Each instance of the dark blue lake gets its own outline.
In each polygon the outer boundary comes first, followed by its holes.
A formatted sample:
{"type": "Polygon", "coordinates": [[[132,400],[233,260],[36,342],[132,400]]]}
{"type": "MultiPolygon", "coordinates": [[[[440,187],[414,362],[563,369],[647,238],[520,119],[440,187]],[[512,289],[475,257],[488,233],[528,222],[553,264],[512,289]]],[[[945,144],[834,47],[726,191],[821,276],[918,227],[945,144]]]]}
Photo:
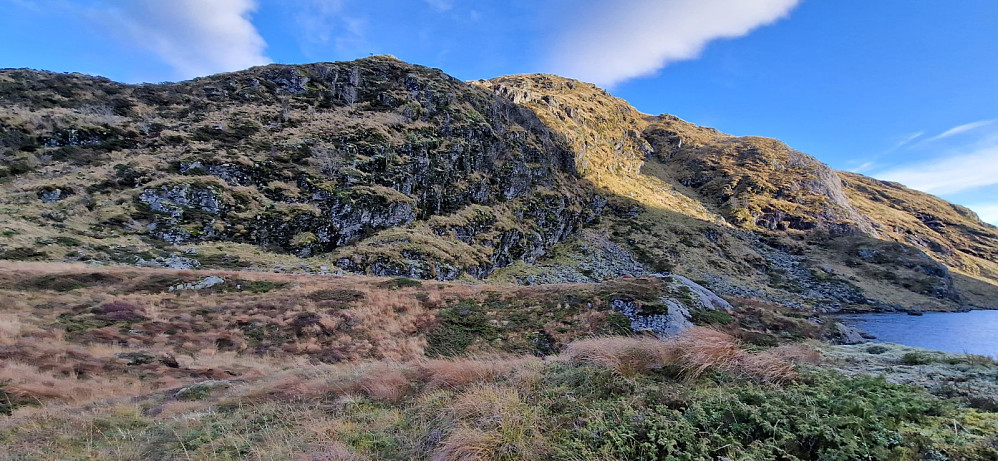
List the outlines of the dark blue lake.
{"type": "Polygon", "coordinates": [[[876,336],[876,341],[901,344],[953,353],[966,353],[998,357],[998,310],[975,310],[975,311],[956,313],[925,313],[921,316],[913,316],[902,313],[860,314],[848,314],[836,316],[842,322],[876,336]]]}

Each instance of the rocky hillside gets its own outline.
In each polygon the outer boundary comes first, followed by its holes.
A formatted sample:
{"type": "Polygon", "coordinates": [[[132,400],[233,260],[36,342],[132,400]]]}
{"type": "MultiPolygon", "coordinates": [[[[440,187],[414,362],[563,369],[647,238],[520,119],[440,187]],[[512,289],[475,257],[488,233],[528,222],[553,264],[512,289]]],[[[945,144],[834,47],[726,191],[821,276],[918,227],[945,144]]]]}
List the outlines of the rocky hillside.
{"type": "Polygon", "coordinates": [[[446,280],[462,278],[521,283],[597,282],[622,276],[668,272],[683,275],[730,298],[757,298],[806,309],[951,309],[998,306],[998,231],[965,209],[898,185],[838,171],[771,138],[730,136],[668,115],[648,116],[593,85],[549,75],[522,75],[465,83],[434,70],[379,56],[351,62],[267,66],[173,84],[125,85],[90,76],[21,70],[0,70],[0,259],[59,260],[179,267],[214,267],[293,271],[348,272],[446,280]]]}
{"type": "MultiPolygon", "coordinates": [[[[998,230],[963,208],[919,192],[850,173],[836,171],[812,157],[770,138],[733,136],[686,122],[672,115],[648,116],[592,85],[549,75],[518,75],[475,83],[531,108],[545,124],[572,143],[579,172],[609,197],[609,212],[598,226],[620,250],[637,256],[646,268],[686,274],[727,295],[762,298],[814,308],[888,308],[948,309],[971,305],[994,306],[998,282],[995,269],[998,230]]],[[[586,251],[569,251],[569,262],[554,270],[560,277],[579,278],[565,267],[584,263],[586,251]]],[[[551,279],[526,267],[512,277],[551,279]]]]}
{"type": "Polygon", "coordinates": [[[531,112],[503,98],[453,79],[437,70],[409,65],[386,56],[352,62],[263,67],[175,84],[129,86],[86,76],[15,70],[0,72],[0,146],[2,154],[3,257],[10,259],[60,259],[188,266],[209,262],[258,266],[340,267],[352,271],[450,280],[464,273],[480,278],[515,260],[531,261],[601,213],[602,200],[575,177],[574,155],[566,142],[545,128],[531,112]]]}

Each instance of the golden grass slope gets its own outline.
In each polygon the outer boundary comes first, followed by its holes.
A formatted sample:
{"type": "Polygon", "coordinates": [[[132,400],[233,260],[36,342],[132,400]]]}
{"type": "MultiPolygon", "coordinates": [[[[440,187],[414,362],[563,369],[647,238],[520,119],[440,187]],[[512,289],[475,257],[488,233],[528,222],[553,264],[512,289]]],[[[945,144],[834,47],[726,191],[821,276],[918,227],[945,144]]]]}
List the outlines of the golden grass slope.
{"type": "Polygon", "coordinates": [[[967,208],[947,202],[929,194],[907,188],[897,183],[879,180],[848,172],[839,172],[845,186],[845,190],[854,206],[871,219],[877,232],[882,238],[906,244],[920,249],[930,256],[942,262],[955,271],[975,280],[959,277],[958,281],[971,291],[987,290],[987,284],[998,285],[998,228],[980,220],[978,216],[967,208]]]}
{"type": "MultiPolygon", "coordinates": [[[[665,214],[657,219],[670,219],[678,223],[677,214],[703,221],[703,226],[719,225],[722,235],[735,228],[795,246],[785,238],[815,242],[816,235],[826,239],[844,235],[854,235],[902,243],[922,251],[954,270],[962,289],[977,305],[992,305],[988,293],[998,295],[998,231],[966,209],[927,194],[852,173],[839,172],[777,140],[756,136],[736,137],[665,114],[657,116],[646,115],[591,84],[544,74],[507,76],[475,83],[530,107],[546,125],[565,136],[576,152],[576,162],[583,175],[604,191],[637,202],[650,213],[665,214]]],[[[656,258],[694,274],[707,273],[688,257],[683,262],[651,247],[656,258]]],[[[749,275],[745,270],[715,266],[713,270],[735,277],[749,275]]],[[[628,241],[640,241],[645,234],[631,226],[628,241]]],[[[697,261],[709,261],[714,256],[693,248],[697,261]]],[[[733,249],[729,252],[750,256],[752,252],[733,249]]],[[[664,242],[676,239],[656,237],[664,242]]]]}
{"type": "Polygon", "coordinates": [[[626,102],[593,85],[553,75],[541,74],[524,74],[472,82],[533,110],[544,124],[565,138],[575,153],[576,167],[583,177],[610,194],[636,200],[646,207],[674,210],[706,221],[721,222],[717,214],[693,197],[681,186],[661,176],[641,173],[646,159],[653,152],[652,146],[641,136],[646,124],[643,115],[626,102]]]}

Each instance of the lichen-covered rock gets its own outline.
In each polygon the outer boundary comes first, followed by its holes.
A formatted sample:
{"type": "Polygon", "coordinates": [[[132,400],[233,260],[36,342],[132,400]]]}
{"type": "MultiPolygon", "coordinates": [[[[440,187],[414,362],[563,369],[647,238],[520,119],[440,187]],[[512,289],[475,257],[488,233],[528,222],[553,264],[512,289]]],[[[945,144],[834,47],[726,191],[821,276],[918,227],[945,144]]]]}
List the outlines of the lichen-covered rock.
{"type": "Polygon", "coordinates": [[[224,283],[226,279],[215,275],[210,275],[197,282],[185,283],[179,284],[169,287],[169,291],[201,290],[210,288],[224,283]]]}
{"type": "Polygon", "coordinates": [[[169,215],[173,218],[182,218],[187,210],[198,211],[216,215],[220,215],[224,208],[217,192],[209,187],[189,184],[179,184],[177,185],[164,185],[154,189],[146,189],[138,197],[139,202],[145,204],[152,211],[169,215]]]}
{"type": "Polygon", "coordinates": [[[134,264],[141,267],[157,267],[182,270],[187,270],[196,268],[200,266],[200,262],[198,260],[177,255],[170,255],[166,256],[160,256],[150,259],[146,259],[136,256],[134,264]]]}
{"type": "Polygon", "coordinates": [[[632,329],[636,332],[650,332],[662,338],[675,335],[693,326],[690,310],[730,310],[733,306],[709,290],[684,277],[660,274],[655,275],[665,283],[666,294],[656,302],[644,302],[632,299],[616,298],[611,300],[612,309],[623,314],[630,320],[632,329]]]}
{"type": "Polygon", "coordinates": [[[685,277],[679,275],[671,274],[668,276],[678,281],[688,288],[692,296],[695,297],[694,303],[701,308],[709,310],[730,310],[734,307],[728,302],[713,292],[685,277]]]}
{"type": "Polygon", "coordinates": [[[650,313],[642,309],[641,305],[635,301],[613,300],[612,308],[626,316],[631,321],[631,329],[636,332],[650,332],[662,338],[675,335],[693,326],[688,309],[681,303],[671,299],[663,299],[664,310],[660,305],[655,313],[650,313]]]}

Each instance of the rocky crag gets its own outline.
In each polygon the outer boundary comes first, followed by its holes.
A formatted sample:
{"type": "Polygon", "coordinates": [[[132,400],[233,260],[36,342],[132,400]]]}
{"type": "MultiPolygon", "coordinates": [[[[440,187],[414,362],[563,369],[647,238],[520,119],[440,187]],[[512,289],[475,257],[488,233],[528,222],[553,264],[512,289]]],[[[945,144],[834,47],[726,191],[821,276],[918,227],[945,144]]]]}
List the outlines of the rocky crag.
{"type": "Polygon", "coordinates": [[[683,275],[729,298],[757,298],[811,310],[993,307],[998,295],[998,231],[968,210],[902,186],[835,170],[771,138],[730,136],[668,115],[648,116],[592,85],[550,75],[522,75],[465,83],[434,69],[407,64],[387,56],[349,62],[267,66],[171,84],[126,85],[95,77],[24,70],[0,70],[0,258],[318,272],[340,271],[444,280],[463,278],[524,283],[595,282],[617,277],[667,272],[683,275]]]}
{"type": "MultiPolygon", "coordinates": [[[[515,260],[532,261],[600,214],[603,200],[576,177],[573,153],[560,136],[546,129],[529,110],[431,69],[408,65],[392,58],[378,57],[354,62],[265,67],[175,84],[129,86],[87,76],[11,70],[0,73],[0,96],[5,104],[2,127],[6,257],[26,252],[28,257],[135,262],[163,257],[174,248],[220,242],[252,245],[252,251],[319,259],[349,271],[451,280],[464,273],[480,278],[515,260]],[[35,248],[61,242],[72,247],[72,256],[35,248]]],[[[225,254],[261,267],[269,265],[222,244],[225,254]]]]}

